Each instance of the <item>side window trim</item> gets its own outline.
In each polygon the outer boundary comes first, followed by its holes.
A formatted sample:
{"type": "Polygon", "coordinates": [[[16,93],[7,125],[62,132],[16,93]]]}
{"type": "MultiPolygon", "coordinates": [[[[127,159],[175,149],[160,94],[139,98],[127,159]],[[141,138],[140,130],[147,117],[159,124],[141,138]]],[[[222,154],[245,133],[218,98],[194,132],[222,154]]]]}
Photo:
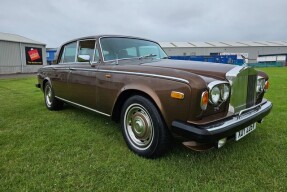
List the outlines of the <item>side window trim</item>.
{"type": "MultiPolygon", "coordinates": [[[[92,52],[93,54],[91,59],[90,60],[91,63],[97,63],[100,61],[95,61],[96,56],[96,52],[99,52],[97,48],[97,40],[95,39],[84,39],[82,40],[78,40],[77,45],[77,53],[76,55],[75,62],[80,63],[89,63],[88,61],[84,61],[82,62],[78,61],[78,58],[80,50],[80,42],[90,41],[94,41],[92,52]]],[[[98,55],[97,57],[99,57],[98,55]]]]}
{"type": "Polygon", "coordinates": [[[60,59],[59,64],[62,64],[64,59],[65,49],[66,51],[66,46],[64,46],[63,49],[60,59]]]}
{"type": "Polygon", "coordinates": [[[74,62],[79,62],[77,61],[79,49],[79,41],[78,39],[76,49],[75,58],[74,62]]]}
{"type": "Polygon", "coordinates": [[[94,48],[92,61],[90,62],[94,62],[94,61],[96,54],[96,45],[97,41],[95,40],[94,48]]]}
{"type": "MultiPolygon", "coordinates": [[[[62,52],[59,59],[59,63],[57,64],[65,64],[80,63],[77,58],[78,58],[79,51],[80,47],[80,42],[83,41],[95,41],[93,51],[93,56],[90,62],[93,63],[99,63],[100,55],[100,53],[98,49],[97,48],[97,44],[100,43],[96,40],[98,39],[82,39],[84,40],[79,40],[71,42],[62,46],[62,52]],[[74,43],[76,43],[76,50],[75,57],[74,61],[66,62],[64,62],[65,52],[66,54],[66,49],[68,45],[69,45],[74,43]],[[95,61],[96,57],[98,57],[98,60],[95,61]]],[[[83,63],[88,63],[86,62],[80,62],[83,63]]]]}

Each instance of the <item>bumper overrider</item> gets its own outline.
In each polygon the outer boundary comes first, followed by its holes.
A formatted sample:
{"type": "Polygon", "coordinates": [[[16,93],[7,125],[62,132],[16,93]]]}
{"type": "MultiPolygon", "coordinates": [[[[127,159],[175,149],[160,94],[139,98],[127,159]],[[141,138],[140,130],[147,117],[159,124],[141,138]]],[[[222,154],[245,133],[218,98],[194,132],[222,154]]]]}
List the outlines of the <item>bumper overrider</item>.
{"type": "Polygon", "coordinates": [[[197,125],[179,121],[172,121],[172,128],[173,132],[182,136],[187,139],[201,143],[211,143],[216,142],[220,139],[233,136],[238,131],[256,122],[260,122],[266,115],[268,115],[272,108],[272,102],[265,100],[261,102],[261,103],[247,109],[241,111],[237,114],[233,116],[227,118],[214,123],[203,125],[197,125]]]}

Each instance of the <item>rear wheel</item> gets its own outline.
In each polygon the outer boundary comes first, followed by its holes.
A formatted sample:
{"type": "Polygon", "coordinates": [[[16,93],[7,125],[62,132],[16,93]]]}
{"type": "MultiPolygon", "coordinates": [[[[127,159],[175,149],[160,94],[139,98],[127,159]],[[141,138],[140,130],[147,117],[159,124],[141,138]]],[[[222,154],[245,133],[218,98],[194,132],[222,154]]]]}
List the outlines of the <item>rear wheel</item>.
{"type": "Polygon", "coordinates": [[[46,107],[50,110],[58,110],[62,108],[63,106],[63,102],[59,100],[55,97],[54,92],[50,83],[48,81],[45,85],[44,90],[44,98],[46,107]]]}
{"type": "Polygon", "coordinates": [[[127,100],[123,106],[121,114],[121,123],[122,133],[125,140],[130,150],[141,156],[149,158],[154,158],[163,155],[168,149],[171,142],[171,137],[169,132],[159,112],[152,102],[148,99],[144,97],[140,96],[132,96],[127,100]]]}

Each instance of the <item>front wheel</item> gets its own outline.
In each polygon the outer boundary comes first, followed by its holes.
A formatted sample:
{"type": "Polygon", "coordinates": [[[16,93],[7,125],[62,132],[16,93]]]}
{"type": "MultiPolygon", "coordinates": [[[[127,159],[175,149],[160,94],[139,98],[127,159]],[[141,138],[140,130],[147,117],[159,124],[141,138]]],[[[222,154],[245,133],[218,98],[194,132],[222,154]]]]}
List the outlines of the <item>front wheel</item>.
{"type": "Polygon", "coordinates": [[[171,137],[169,132],[158,110],[150,100],[144,97],[140,96],[132,96],[127,100],[123,106],[121,114],[121,123],[122,133],[125,140],[130,150],[141,156],[149,158],[154,158],[163,155],[168,149],[171,142],[171,137]]]}
{"type": "Polygon", "coordinates": [[[62,108],[63,106],[63,102],[57,99],[55,96],[54,92],[50,83],[48,81],[45,85],[44,90],[44,98],[46,107],[50,110],[58,110],[62,108]]]}

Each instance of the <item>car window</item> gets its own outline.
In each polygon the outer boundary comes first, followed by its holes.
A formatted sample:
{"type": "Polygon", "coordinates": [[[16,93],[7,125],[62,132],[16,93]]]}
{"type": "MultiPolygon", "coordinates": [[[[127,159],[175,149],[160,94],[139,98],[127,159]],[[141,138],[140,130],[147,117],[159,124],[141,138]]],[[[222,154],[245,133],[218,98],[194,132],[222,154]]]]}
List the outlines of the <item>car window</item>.
{"type": "Polygon", "coordinates": [[[62,54],[60,63],[66,63],[75,62],[76,50],[77,46],[77,42],[75,42],[65,45],[64,49],[62,54]]]}
{"type": "Polygon", "coordinates": [[[131,48],[126,48],[128,55],[132,56],[137,57],[137,52],[136,47],[129,47],[131,48]]]}
{"type": "Polygon", "coordinates": [[[155,46],[143,46],[139,47],[139,52],[141,56],[152,55],[160,55],[159,49],[155,46]]]}
{"type": "Polygon", "coordinates": [[[86,40],[82,41],[79,41],[79,45],[77,59],[78,62],[81,62],[94,61],[94,54],[96,53],[95,57],[98,57],[97,52],[95,52],[95,48],[96,42],[95,40],[86,40]]]}
{"type": "Polygon", "coordinates": [[[140,57],[151,56],[154,58],[158,59],[166,57],[166,54],[158,44],[154,42],[146,40],[133,38],[111,37],[105,37],[100,40],[103,56],[105,61],[120,59],[135,58],[140,57]]]}
{"type": "Polygon", "coordinates": [[[95,48],[94,59],[93,61],[95,62],[99,62],[100,56],[99,57],[99,52],[97,48],[95,48]]]}

